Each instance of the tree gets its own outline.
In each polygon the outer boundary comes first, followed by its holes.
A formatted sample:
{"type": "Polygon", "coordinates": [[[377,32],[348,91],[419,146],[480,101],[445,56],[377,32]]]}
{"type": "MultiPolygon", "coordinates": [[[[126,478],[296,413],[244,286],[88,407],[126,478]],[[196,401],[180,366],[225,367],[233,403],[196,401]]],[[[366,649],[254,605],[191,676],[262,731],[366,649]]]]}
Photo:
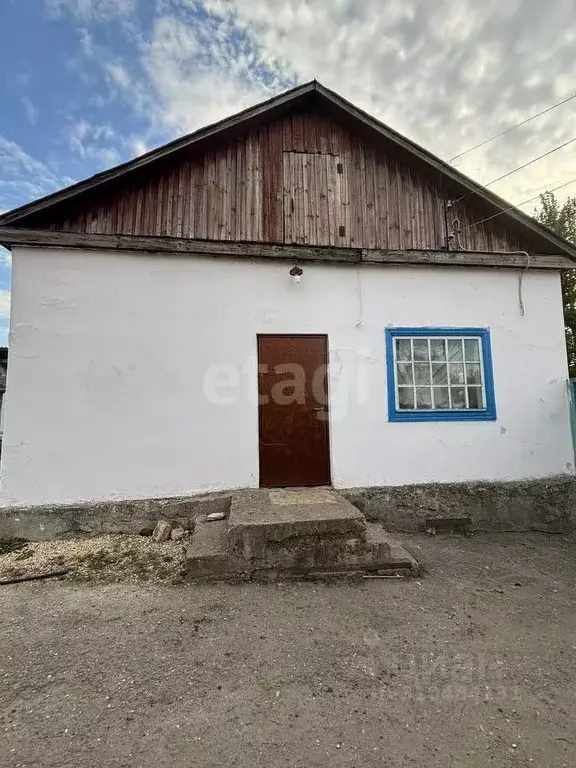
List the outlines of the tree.
{"type": "MultiPolygon", "coordinates": [[[[541,208],[534,213],[536,220],[543,224],[560,236],[576,245],[576,197],[569,198],[561,205],[552,192],[546,192],[540,196],[541,208]]],[[[561,281],[569,374],[571,378],[576,378],[576,270],[561,270],[561,281]]]]}

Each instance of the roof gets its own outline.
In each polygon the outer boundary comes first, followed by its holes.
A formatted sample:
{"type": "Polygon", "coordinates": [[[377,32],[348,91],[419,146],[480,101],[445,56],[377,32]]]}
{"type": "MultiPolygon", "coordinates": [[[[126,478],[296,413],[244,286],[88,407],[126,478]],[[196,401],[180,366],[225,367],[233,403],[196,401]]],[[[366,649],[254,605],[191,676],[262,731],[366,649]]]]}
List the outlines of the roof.
{"type": "Polygon", "coordinates": [[[354,105],[316,80],[296,87],[270,99],[178,139],[127,162],[8,212],[0,216],[0,227],[11,225],[25,226],[28,218],[40,212],[44,213],[63,202],[78,198],[88,192],[168,158],[178,152],[207,140],[222,138],[231,132],[247,129],[250,125],[271,119],[314,100],[319,101],[331,111],[344,116],[358,128],[385,139],[432,170],[443,175],[465,193],[470,193],[502,213],[502,217],[527,232],[543,237],[552,247],[551,253],[562,254],[576,261],[576,247],[518,209],[509,210],[511,205],[500,197],[472,180],[455,168],[354,105]]]}

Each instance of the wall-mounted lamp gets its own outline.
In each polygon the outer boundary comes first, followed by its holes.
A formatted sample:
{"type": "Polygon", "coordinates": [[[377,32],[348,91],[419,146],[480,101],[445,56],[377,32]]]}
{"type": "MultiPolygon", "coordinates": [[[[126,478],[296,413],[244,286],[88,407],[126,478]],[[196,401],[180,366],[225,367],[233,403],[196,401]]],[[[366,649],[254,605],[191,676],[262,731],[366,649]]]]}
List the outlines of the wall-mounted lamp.
{"type": "Polygon", "coordinates": [[[290,275],[293,279],[295,283],[299,283],[301,282],[301,278],[303,274],[303,269],[296,265],[290,270],[290,275]]]}

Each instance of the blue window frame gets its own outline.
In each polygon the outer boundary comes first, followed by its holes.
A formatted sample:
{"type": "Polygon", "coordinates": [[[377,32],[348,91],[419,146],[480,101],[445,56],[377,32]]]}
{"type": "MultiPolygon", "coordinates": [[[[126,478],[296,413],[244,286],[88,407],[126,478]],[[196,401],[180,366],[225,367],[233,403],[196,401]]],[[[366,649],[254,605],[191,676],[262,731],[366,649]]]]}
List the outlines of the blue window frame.
{"type": "Polygon", "coordinates": [[[489,329],[482,328],[456,328],[399,327],[386,329],[386,349],[389,421],[457,421],[496,420],[496,415],[490,337],[489,329]]]}

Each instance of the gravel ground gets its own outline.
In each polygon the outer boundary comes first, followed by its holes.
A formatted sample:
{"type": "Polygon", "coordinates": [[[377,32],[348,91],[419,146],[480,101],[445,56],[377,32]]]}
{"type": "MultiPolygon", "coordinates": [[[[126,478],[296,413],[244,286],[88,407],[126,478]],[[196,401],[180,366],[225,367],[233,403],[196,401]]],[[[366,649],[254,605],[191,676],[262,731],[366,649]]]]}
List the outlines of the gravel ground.
{"type": "Polygon", "coordinates": [[[425,565],[428,573],[419,581],[374,581],[330,583],[167,585],[146,582],[113,584],[49,581],[0,587],[0,765],[7,768],[39,766],[46,768],[130,766],[148,768],[318,766],[515,767],[572,768],[576,763],[576,614],[576,539],[532,534],[482,534],[470,539],[456,536],[402,536],[402,541],[425,565]]]}
{"type": "Polygon", "coordinates": [[[181,581],[185,568],[185,554],[188,541],[157,543],[144,536],[107,535],[96,537],[72,537],[39,542],[0,542],[0,581],[49,573],[69,569],[68,579],[107,581],[127,581],[138,582],[144,580],[176,584],[181,581]]]}

